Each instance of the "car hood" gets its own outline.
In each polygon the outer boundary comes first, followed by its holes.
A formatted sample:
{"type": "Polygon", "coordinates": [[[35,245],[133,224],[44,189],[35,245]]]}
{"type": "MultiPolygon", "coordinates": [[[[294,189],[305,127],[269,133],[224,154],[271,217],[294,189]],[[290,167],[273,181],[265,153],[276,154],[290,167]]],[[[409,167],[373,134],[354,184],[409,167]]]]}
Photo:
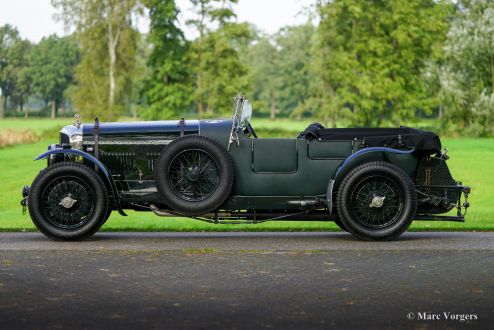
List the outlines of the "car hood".
{"type": "MultiPolygon", "coordinates": [[[[186,133],[191,134],[199,132],[200,125],[198,120],[186,120],[182,129],[180,121],[174,120],[168,120],[166,121],[155,121],[133,122],[118,122],[100,123],[100,134],[105,135],[139,134],[166,133],[172,133],[184,131],[186,133]]],[[[83,135],[93,135],[94,123],[89,124],[85,123],[82,127],[83,135]]]]}

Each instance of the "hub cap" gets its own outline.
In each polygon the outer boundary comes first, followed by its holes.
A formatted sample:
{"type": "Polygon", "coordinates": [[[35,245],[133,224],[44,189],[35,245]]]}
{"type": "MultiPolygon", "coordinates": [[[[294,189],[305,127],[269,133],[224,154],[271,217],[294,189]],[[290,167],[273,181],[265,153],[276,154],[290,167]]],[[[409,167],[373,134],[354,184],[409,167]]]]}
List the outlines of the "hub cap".
{"type": "Polygon", "coordinates": [[[369,207],[379,208],[382,207],[386,196],[382,197],[377,196],[373,198],[371,204],[370,203],[369,207]]]}
{"type": "Polygon", "coordinates": [[[386,227],[394,223],[399,217],[403,208],[403,199],[398,186],[394,181],[387,177],[377,175],[362,179],[356,185],[352,192],[349,205],[354,219],[366,227],[375,228],[381,228],[386,227]]]}
{"type": "Polygon", "coordinates": [[[63,199],[62,200],[59,204],[60,205],[68,209],[69,209],[78,201],[76,200],[71,198],[71,194],[68,195],[68,196],[63,199]]]}
{"type": "Polygon", "coordinates": [[[67,229],[74,229],[82,226],[90,219],[94,211],[94,194],[86,183],[79,178],[66,176],[68,177],[60,177],[53,180],[47,185],[42,194],[42,202],[43,212],[48,221],[58,228],[67,229]]]}
{"type": "Polygon", "coordinates": [[[219,183],[219,168],[215,160],[206,151],[196,149],[181,151],[171,162],[168,171],[170,188],[181,198],[188,201],[201,201],[206,199],[212,195],[218,187],[219,183]]]}

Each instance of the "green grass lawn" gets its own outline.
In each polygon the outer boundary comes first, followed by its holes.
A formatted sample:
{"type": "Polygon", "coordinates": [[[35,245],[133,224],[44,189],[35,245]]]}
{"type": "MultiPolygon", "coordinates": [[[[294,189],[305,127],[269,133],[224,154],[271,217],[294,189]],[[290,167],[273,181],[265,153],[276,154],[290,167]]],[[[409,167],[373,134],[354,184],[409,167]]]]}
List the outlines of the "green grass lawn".
{"type": "MultiPolygon", "coordinates": [[[[465,223],[433,222],[414,222],[411,230],[494,230],[494,208],[492,202],[494,198],[494,177],[492,173],[494,161],[494,139],[443,139],[443,145],[449,149],[451,158],[448,163],[455,178],[463,180],[464,184],[472,185],[471,206],[465,223]]],[[[0,194],[0,230],[6,231],[35,230],[28,215],[21,215],[20,197],[20,191],[23,185],[29,185],[40,169],[46,165],[44,161],[33,162],[33,158],[45,150],[47,145],[56,141],[45,140],[34,144],[14,146],[0,150],[0,180],[2,187],[0,194]]],[[[160,218],[149,213],[129,212],[130,217],[123,217],[115,213],[104,226],[102,230],[113,231],[133,230],[138,231],[244,231],[295,231],[338,230],[332,222],[269,222],[257,225],[215,225],[188,219],[160,218]]]]}
{"type": "Polygon", "coordinates": [[[57,127],[61,127],[72,124],[73,120],[70,118],[58,118],[54,119],[44,118],[31,118],[27,119],[19,118],[5,118],[0,120],[0,130],[9,128],[10,129],[21,130],[30,129],[34,131],[39,134],[45,131],[53,129],[57,127]]]}
{"type": "Polygon", "coordinates": [[[267,130],[272,129],[281,129],[287,131],[293,131],[300,132],[304,130],[308,125],[315,120],[307,119],[298,120],[285,118],[279,118],[275,120],[272,120],[268,118],[252,118],[252,126],[256,129],[260,130],[267,129],[267,130]]]}

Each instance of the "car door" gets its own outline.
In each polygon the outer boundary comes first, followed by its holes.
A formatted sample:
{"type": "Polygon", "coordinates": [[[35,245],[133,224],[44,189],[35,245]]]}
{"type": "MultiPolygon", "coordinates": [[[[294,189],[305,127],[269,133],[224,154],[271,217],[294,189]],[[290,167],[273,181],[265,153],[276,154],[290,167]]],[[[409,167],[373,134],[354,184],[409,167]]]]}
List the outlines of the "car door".
{"type": "Polygon", "coordinates": [[[254,172],[259,174],[266,173],[286,173],[284,174],[296,173],[298,169],[298,160],[297,139],[292,139],[262,138],[264,139],[252,139],[252,168],[254,172]]]}

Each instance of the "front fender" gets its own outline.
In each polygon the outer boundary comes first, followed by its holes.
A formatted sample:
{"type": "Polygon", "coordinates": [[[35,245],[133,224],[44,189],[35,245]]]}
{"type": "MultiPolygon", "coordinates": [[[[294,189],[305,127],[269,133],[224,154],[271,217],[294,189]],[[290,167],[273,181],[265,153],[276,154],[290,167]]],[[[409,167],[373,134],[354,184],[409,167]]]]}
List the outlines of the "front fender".
{"type": "Polygon", "coordinates": [[[339,182],[350,170],[363,163],[369,161],[387,161],[403,168],[410,176],[415,169],[417,160],[413,154],[416,149],[405,150],[401,150],[384,147],[371,147],[369,148],[362,149],[354,153],[343,161],[338,167],[334,178],[335,182],[339,182]]]}
{"type": "Polygon", "coordinates": [[[114,181],[108,170],[98,159],[91,155],[87,153],[77,149],[69,149],[58,147],[52,148],[38,156],[34,159],[35,161],[49,157],[50,155],[59,154],[71,154],[75,155],[80,156],[94,164],[101,172],[106,180],[112,191],[114,197],[117,210],[122,216],[127,216],[120,205],[120,201],[118,197],[118,192],[114,181]]]}

